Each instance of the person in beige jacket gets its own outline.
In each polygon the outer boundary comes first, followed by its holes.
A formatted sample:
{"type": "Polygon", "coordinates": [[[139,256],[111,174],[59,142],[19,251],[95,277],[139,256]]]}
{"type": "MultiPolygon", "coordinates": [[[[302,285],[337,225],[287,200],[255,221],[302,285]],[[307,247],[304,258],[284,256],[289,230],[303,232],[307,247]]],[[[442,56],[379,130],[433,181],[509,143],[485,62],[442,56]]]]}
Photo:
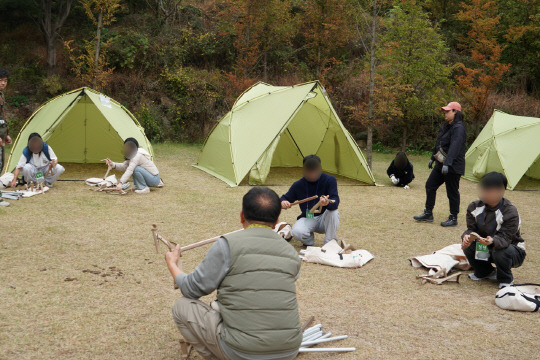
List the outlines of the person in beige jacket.
{"type": "Polygon", "coordinates": [[[139,147],[139,145],[136,139],[130,137],[125,140],[123,149],[125,160],[123,163],[116,163],[107,158],[106,160],[106,164],[114,169],[124,172],[117,186],[118,191],[122,189],[122,185],[126,183],[130,177],[133,177],[133,181],[136,188],[135,193],[142,194],[146,194],[150,192],[150,187],[163,187],[163,183],[161,180],[158,169],[151,159],[151,155],[144,149],[139,147]]]}

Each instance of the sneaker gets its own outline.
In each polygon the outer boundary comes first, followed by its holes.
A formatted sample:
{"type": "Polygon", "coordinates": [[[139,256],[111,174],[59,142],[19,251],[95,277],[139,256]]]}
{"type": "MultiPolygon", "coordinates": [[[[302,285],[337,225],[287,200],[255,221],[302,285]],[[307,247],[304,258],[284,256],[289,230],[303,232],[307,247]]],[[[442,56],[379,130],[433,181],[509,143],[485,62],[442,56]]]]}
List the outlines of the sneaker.
{"type": "Polygon", "coordinates": [[[6,207],[10,206],[10,203],[7,202],[0,199],[0,207],[6,207]]]}
{"type": "Polygon", "coordinates": [[[433,216],[432,212],[425,209],[423,214],[416,216],[412,217],[414,218],[414,220],[421,222],[433,222],[434,219],[433,216]]]}
{"type": "Polygon", "coordinates": [[[157,188],[163,188],[164,186],[164,184],[162,180],[160,178],[160,181],[158,185],[157,184],[157,188]]]}
{"type": "Polygon", "coordinates": [[[134,192],[138,194],[146,194],[150,193],[150,188],[148,187],[146,187],[140,190],[135,190],[134,192]]]}
{"type": "Polygon", "coordinates": [[[406,190],[411,188],[407,185],[406,184],[403,188],[403,189],[407,189],[406,190]]]}
{"type": "Polygon", "coordinates": [[[474,273],[470,273],[468,276],[471,280],[475,281],[486,280],[496,280],[496,271],[495,269],[492,273],[485,277],[477,277],[474,273]]]}
{"type": "Polygon", "coordinates": [[[458,225],[457,216],[451,215],[449,215],[448,219],[445,221],[441,222],[441,226],[446,227],[451,227],[456,226],[458,225]]]}
{"type": "Polygon", "coordinates": [[[511,286],[513,285],[513,281],[509,283],[500,283],[499,285],[499,289],[501,289],[505,287],[511,286]]]}

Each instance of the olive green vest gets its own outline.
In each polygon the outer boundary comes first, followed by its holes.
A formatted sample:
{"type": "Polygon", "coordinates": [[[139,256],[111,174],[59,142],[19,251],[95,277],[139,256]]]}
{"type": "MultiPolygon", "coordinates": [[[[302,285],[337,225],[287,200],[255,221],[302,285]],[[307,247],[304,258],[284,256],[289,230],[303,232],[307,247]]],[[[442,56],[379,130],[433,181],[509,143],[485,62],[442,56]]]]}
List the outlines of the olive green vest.
{"type": "Polygon", "coordinates": [[[230,248],[230,268],[218,290],[217,297],[223,319],[221,338],[228,346],[239,351],[250,354],[270,354],[297,350],[300,346],[302,337],[296,294],[295,280],[301,265],[298,254],[294,248],[275,232],[267,228],[252,228],[225,236],[230,248]]]}

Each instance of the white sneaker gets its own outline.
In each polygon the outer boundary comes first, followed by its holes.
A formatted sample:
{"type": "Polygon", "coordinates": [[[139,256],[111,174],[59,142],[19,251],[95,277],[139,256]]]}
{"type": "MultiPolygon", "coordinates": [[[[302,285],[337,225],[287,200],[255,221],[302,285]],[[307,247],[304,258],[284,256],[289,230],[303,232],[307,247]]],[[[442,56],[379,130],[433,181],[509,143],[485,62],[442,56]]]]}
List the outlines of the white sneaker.
{"type": "Polygon", "coordinates": [[[499,285],[499,289],[501,289],[505,287],[512,286],[513,284],[513,282],[509,283],[500,283],[499,285]]]}
{"type": "Polygon", "coordinates": [[[476,281],[485,280],[483,279],[492,280],[496,280],[496,271],[495,269],[492,273],[485,277],[477,277],[474,273],[470,273],[468,276],[471,280],[476,281]]]}
{"type": "Polygon", "coordinates": [[[148,187],[146,187],[140,190],[135,190],[134,192],[138,194],[146,194],[150,193],[150,188],[148,187]]]}
{"type": "Polygon", "coordinates": [[[162,180],[160,178],[160,181],[158,185],[157,184],[157,188],[163,188],[164,186],[164,184],[162,180]]]}
{"type": "Polygon", "coordinates": [[[407,185],[406,185],[402,188],[406,189],[410,189],[411,188],[407,185]]]}
{"type": "Polygon", "coordinates": [[[7,202],[2,200],[1,202],[0,200],[0,207],[6,207],[10,206],[10,203],[7,202]]]}

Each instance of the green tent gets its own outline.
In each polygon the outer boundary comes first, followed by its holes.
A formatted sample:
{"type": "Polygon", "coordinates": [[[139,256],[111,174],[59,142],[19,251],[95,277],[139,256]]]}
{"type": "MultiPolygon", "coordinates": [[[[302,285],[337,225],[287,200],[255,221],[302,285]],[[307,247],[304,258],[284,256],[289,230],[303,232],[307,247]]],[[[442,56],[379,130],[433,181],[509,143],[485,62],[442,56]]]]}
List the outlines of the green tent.
{"type": "Polygon", "coordinates": [[[524,175],[540,180],[540,118],[527,117],[510,115],[496,109],[491,118],[470,148],[466,154],[466,168],[464,177],[475,182],[488,172],[496,171],[504,173],[508,179],[508,189],[513,190],[524,175]]]}
{"type": "Polygon", "coordinates": [[[263,83],[259,83],[251,87],[240,96],[231,109],[218,123],[206,140],[196,167],[222,180],[231,186],[236,186],[249,174],[249,184],[261,184],[265,182],[271,167],[301,167],[303,157],[310,154],[316,154],[321,158],[324,171],[354,179],[369,184],[375,184],[374,178],[356,142],[345,128],[332,106],[325,90],[318,81],[292,86],[273,86],[263,83]]]}
{"type": "Polygon", "coordinates": [[[152,146],[144,134],[144,130],[133,115],[122,105],[106,96],[92,89],[84,87],[58,96],[41,105],[30,117],[22,128],[12,148],[7,165],[6,171],[13,171],[27,143],[28,136],[33,132],[39,133],[47,143],[51,145],[60,162],[69,163],[97,163],[107,157],[119,161],[123,159],[122,150],[123,140],[128,137],[134,137],[139,143],[140,147],[144,148],[153,156],[152,146]]]}

